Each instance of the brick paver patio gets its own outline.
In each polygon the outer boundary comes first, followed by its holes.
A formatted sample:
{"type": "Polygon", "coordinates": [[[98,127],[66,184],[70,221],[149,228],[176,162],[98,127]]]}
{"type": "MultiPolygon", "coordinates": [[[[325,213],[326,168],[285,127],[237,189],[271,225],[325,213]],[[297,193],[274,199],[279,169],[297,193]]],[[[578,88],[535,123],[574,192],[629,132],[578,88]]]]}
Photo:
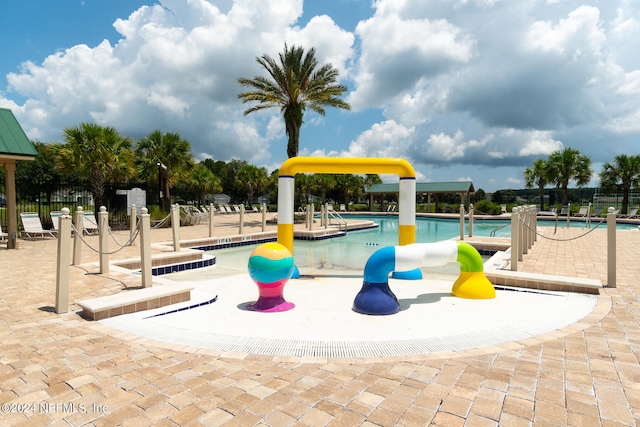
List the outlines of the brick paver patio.
{"type": "MultiPolygon", "coordinates": [[[[392,425],[417,426],[634,426],[640,419],[640,231],[631,229],[617,233],[617,288],[604,288],[596,310],[580,322],[553,333],[495,347],[452,353],[389,358],[351,359],[324,359],[227,354],[171,345],[123,333],[81,318],[74,303],[67,314],[55,314],[55,282],[56,240],[21,240],[18,251],[0,250],[0,426],[84,425],[233,426],[388,426],[392,425]]],[[[598,229],[579,238],[587,231],[579,228],[544,232],[555,240],[540,239],[521,265],[523,271],[599,279],[606,283],[606,230],[598,229]]],[[[82,266],[71,267],[71,303],[141,285],[138,278],[115,272],[105,275],[97,274],[97,254],[84,248],[82,266]]],[[[236,234],[233,216],[216,218],[215,235],[236,234]]],[[[183,239],[208,236],[208,225],[185,227],[180,231],[183,239]]],[[[170,229],[152,231],[153,242],[170,240],[170,229]]],[[[132,246],[113,257],[131,257],[140,249],[132,246]]],[[[97,246],[96,236],[87,239],[97,246]]]]}

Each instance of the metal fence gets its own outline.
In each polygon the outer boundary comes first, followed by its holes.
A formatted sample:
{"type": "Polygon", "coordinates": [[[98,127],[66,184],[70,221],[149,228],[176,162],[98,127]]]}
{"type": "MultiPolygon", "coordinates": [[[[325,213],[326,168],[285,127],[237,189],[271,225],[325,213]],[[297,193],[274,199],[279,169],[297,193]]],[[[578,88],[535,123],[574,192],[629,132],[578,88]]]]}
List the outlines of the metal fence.
{"type": "MultiPolygon", "coordinates": [[[[100,208],[95,206],[94,199],[91,192],[89,182],[70,178],[64,178],[56,180],[45,180],[38,177],[20,178],[16,177],[16,200],[18,217],[21,212],[37,212],[44,228],[53,228],[50,212],[59,211],[65,206],[73,212],[77,206],[82,206],[83,210],[96,212],[100,208]]],[[[147,183],[124,182],[122,183],[108,183],[104,188],[102,204],[109,210],[109,218],[110,226],[114,228],[128,228],[129,224],[127,200],[127,190],[134,188],[139,188],[146,191],[146,204],[158,204],[158,197],[155,191],[147,191],[147,183]]],[[[6,207],[1,207],[0,212],[0,223],[5,230],[7,226],[7,218],[6,207]]]]}

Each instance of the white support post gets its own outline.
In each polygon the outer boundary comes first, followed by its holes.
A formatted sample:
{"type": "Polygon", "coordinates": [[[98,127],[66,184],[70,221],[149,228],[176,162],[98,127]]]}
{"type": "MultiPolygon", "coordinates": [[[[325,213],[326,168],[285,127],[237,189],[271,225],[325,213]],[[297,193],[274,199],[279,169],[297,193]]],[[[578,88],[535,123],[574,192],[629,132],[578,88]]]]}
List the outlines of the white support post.
{"type": "Polygon", "coordinates": [[[265,232],[266,230],[266,203],[262,203],[261,206],[262,222],[261,220],[262,228],[262,232],[265,232]]]}
{"type": "Polygon", "coordinates": [[[140,227],[140,251],[142,288],[152,287],[152,270],[150,232],[150,216],[146,207],[141,208],[140,227]]]}
{"type": "Polygon", "coordinates": [[[101,206],[98,214],[99,236],[99,254],[100,274],[108,274],[109,272],[108,236],[109,232],[108,217],[108,213],[105,206],[101,206]]]}
{"type": "Polygon", "coordinates": [[[607,215],[607,287],[616,288],[616,216],[614,207],[609,207],[607,215]]]}
{"type": "Polygon", "coordinates": [[[73,259],[73,265],[77,265],[81,264],[82,242],[83,231],[84,229],[83,223],[84,213],[82,206],[78,206],[75,213],[74,222],[75,232],[74,236],[73,259]]]}
{"type": "Polygon", "coordinates": [[[570,228],[570,221],[571,207],[570,209],[571,203],[569,202],[567,206],[567,228],[570,228]]]}
{"type": "Polygon", "coordinates": [[[312,231],[313,229],[314,213],[314,209],[315,205],[312,203],[313,204],[309,205],[309,231],[312,231]]]}
{"type": "Polygon", "coordinates": [[[519,208],[518,215],[518,235],[519,233],[518,242],[518,246],[517,250],[518,254],[518,261],[523,261],[524,248],[525,238],[525,232],[524,227],[522,223],[523,219],[523,208],[519,208]]]}
{"type": "Polygon", "coordinates": [[[173,204],[175,205],[171,205],[171,222],[172,226],[173,248],[175,252],[180,251],[180,213],[178,204],[173,204]]]}
{"type": "Polygon", "coordinates": [[[473,237],[473,228],[474,212],[474,208],[473,204],[470,204],[469,219],[469,226],[468,235],[469,237],[473,237]]]}
{"type": "Polygon", "coordinates": [[[56,313],[60,314],[68,312],[69,300],[69,281],[70,259],[71,223],[71,218],[69,209],[65,207],[61,209],[61,214],[58,220],[57,253],[56,295],[55,306],[56,313]]]}
{"type": "Polygon", "coordinates": [[[460,204],[459,212],[460,214],[460,240],[463,241],[465,235],[464,231],[465,219],[464,220],[465,209],[463,204],[460,204]]]}
{"type": "Polygon", "coordinates": [[[239,222],[239,234],[241,235],[243,234],[244,226],[244,214],[245,212],[244,203],[240,205],[239,222]]]}
{"type": "Polygon", "coordinates": [[[517,271],[518,260],[518,256],[519,224],[519,217],[518,208],[514,207],[512,210],[511,219],[511,250],[510,267],[511,271],[517,271]]]}
{"type": "Polygon", "coordinates": [[[214,218],[215,214],[214,205],[213,203],[210,203],[209,210],[209,237],[213,237],[214,233],[214,218]]]}
{"type": "Polygon", "coordinates": [[[129,246],[135,246],[135,241],[134,237],[135,235],[135,231],[137,227],[137,212],[136,205],[132,203],[131,207],[130,216],[130,242],[129,246]]]}

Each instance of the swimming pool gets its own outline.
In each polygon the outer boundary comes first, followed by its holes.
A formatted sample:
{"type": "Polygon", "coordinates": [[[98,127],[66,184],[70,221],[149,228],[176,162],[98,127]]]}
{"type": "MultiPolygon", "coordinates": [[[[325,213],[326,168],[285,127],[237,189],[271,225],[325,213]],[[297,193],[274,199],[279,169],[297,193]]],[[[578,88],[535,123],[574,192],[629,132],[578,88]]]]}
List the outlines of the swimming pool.
{"type": "MultiPolygon", "coordinates": [[[[394,216],[377,216],[359,215],[345,217],[349,219],[369,219],[378,224],[378,228],[348,232],[346,236],[317,241],[295,240],[294,245],[295,262],[302,275],[362,275],[367,259],[380,247],[398,245],[398,218],[394,216]]],[[[202,280],[204,275],[208,278],[223,277],[247,272],[247,265],[249,257],[256,245],[251,245],[233,248],[221,249],[206,252],[216,257],[216,266],[211,268],[184,271],[167,275],[170,279],[179,281],[202,280]]],[[[460,233],[460,220],[417,217],[416,222],[416,242],[429,243],[458,237],[460,233]]],[[[495,237],[510,237],[510,220],[485,220],[475,219],[473,229],[473,236],[489,236],[495,230],[495,237]]],[[[425,268],[422,272],[432,278],[448,278],[459,275],[459,266],[456,262],[444,266],[425,268]]],[[[539,226],[553,227],[556,221],[538,221],[539,226]]],[[[584,228],[584,222],[572,221],[570,226],[584,228]]],[[[626,227],[630,229],[638,226],[618,223],[618,228],[626,227]]],[[[566,221],[558,221],[558,227],[566,227],[566,221]]],[[[465,222],[465,235],[468,235],[468,222],[465,222]]],[[[596,226],[598,222],[592,222],[592,227],[596,226]]],[[[606,222],[599,226],[606,227],[606,222]]]]}

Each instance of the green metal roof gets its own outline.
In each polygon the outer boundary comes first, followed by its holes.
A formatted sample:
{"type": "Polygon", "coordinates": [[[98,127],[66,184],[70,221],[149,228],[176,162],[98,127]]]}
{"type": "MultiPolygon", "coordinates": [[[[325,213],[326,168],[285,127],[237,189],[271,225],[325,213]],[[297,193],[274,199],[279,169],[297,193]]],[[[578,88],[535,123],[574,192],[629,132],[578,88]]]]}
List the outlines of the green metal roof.
{"type": "MultiPolygon", "coordinates": [[[[416,183],[416,193],[475,193],[475,190],[471,181],[456,181],[454,182],[430,182],[416,183]]],[[[390,184],[375,184],[365,190],[368,193],[399,193],[399,183],[392,183],[390,184]]]]}
{"type": "Polygon", "coordinates": [[[13,114],[11,110],[4,108],[0,108],[0,157],[14,156],[20,158],[33,158],[37,155],[37,151],[27,136],[13,114]]]}

